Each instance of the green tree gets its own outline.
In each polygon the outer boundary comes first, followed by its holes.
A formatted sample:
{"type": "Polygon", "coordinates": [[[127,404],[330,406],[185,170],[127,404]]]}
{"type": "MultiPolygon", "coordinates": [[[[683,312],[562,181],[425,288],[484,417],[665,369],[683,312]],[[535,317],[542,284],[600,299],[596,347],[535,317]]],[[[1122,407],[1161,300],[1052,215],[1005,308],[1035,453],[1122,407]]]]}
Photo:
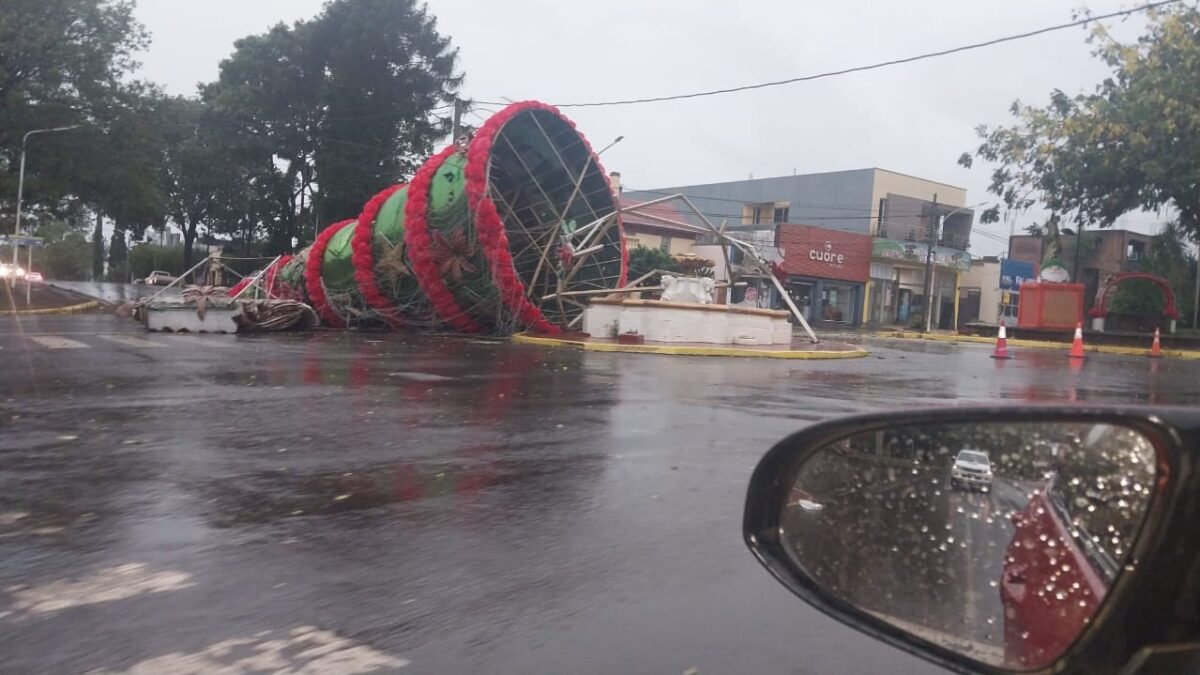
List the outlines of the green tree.
{"type": "MultiPolygon", "coordinates": [[[[628,277],[631,282],[657,269],[672,272],[681,271],[678,262],[669,253],[658,248],[648,248],[639,245],[629,251],[628,277]]],[[[657,275],[648,279],[641,285],[656,285],[660,282],[657,275]]]]}
{"type": "Polygon", "coordinates": [[[219,80],[203,88],[203,99],[214,111],[221,135],[229,140],[243,172],[243,183],[256,204],[243,204],[258,217],[275,251],[290,248],[292,239],[309,240],[313,227],[356,215],[371,194],[406,177],[431,150],[433,142],[448,131],[446,118],[433,115],[451,101],[462,79],[456,72],[457,53],[437,31],[436,22],[416,0],[332,0],[318,17],[290,26],[278,25],[265,34],[239,40],[232,56],[222,63],[219,80]]]}
{"type": "Polygon", "coordinates": [[[90,245],[84,237],[63,221],[46,221],[39,225],[35,235],[42,238],[46,244],[43,248],[35,249],[33,257],[33,269],[42,273],[49,279],[68,280],[85,280],[90,278],[91,256],[90,245]]]}
{"type": "Polygon", "coordinates": [[[109,242],[108,253],[108,280],[122,282],[128,281],[128,257],[129,251],[126,241],[126,232],[114,228],[109,242]]]}
{"type": "Polygon", "coordinates": [[[1159,316],[1164,309],[1165,303],[1162,293],[1158,286],[1152,282],[1142,279],[1132,279],[1119,283],[1113,290],[1113,296],[1107,303],[1108,310],[1113,313],[1148,316],[1159,316]]]}
{"type": "Polygon", "coordinates": [[[163,158],[160,177],[166,210],[170,218],[181,230],[183,242],[183,263],[185,270],[194,264],[194,245],[203,228],[211,229],[214,223],[229,210],[230,203],[245,181],[232,157],[232,150],[222,137],[205,104],[198,100],[182,98],[163,99],[159,107],[163,129],[163,158]]]}
{"type": "Polygon", "coordinates": [[[164,271],[173,275],[179,275],[188,269],[183,263],[184,255],[183,248],[176,246],[161,246],[153,244],[140,244],[133,247],[129,254],[129,262],[130,272],[134,279],[143,279],[148,276],[154,271],[164,271]]]}
{"type": "Polygon", "coordinates": [[[95,280],[102,280],[104,272],[104,265],[105,249],[103,233],[103,219],[101,215],[97,213],[92,235],[91,243],[92,261],[92,274],[91,278],[95,280]]]}
{"type": "MultiPolygon", "coordinates": [[[[15,200],[18,160],[25,131],[74,124],[92,125],[107,115],[118,93],[131,86],[123,81],[136,65],[132,55],[146,45],[146,32],[133,18],[133,3],[126,0],[7,0],[0,4],[0,200],[5,215],[12,213],[11,201],[15,200]]],[[[76,193],[81,165],[80,136],[78,132],[37,136],[31,146],[26,175],[25,200],[31,216],[35,218],[43,208],[59,213],[65,199],[76,193]]],[[[108,166],[114,164],[111,154],[106,157],[108,166]]],[[[97,161],[83,163],[97,165],[97,161]]]]}
{"type": "MultiPolygon", "coordinates": [[[[1014,103],[1010,111],[1017,121],[1009,127],[980,127],[981,146],[960,158],[960,164],[970,167],[975,157],[995,164],[989,191],[1000,197],[1008,211],[1020,212],[1041,204],[1049,213],[1044,224],[1049,239],[1046,256],[1060,255],[1058,225],[1065,222],[1104,227],[1111,226],[1120,215],[1139,209],[1173,208],[1178,214],[1179,226],[1194,240],[1200,237],[1200,130],[1200,106],[1196,105],[1196,82],[1200,80],[1200,9],[1182,3],[1151,11],[1149,29],[1134,45],[1117,42],[1101,27],[1094,29],[1089,39],[1095,46],[1094,52],[1113,72],[1092,93],[1073,97],[1056,90],[1045,108],[1014,103]]],[[[985,223],[999,219],[998,208],[983,213],[985,223]]]]}
{"type": "Polygon", "coordinates": [[[433,143],[450,132],[444,114],[439,118],[432,113],[453,100],[462,79],[456,72],[457,50],[437,30],[436,20],[418,0],[337,0],[326,5],[324,12],[313,21],[311,39],[323,48],[322,58],[326,74],[320,90],[319,109],[323,111],[314,149],[313,170],[321,188],[317,196],[317,211],[335,218],[354,217],[370,197],[384,187],[410,175],[433,149],[433,143]]]}

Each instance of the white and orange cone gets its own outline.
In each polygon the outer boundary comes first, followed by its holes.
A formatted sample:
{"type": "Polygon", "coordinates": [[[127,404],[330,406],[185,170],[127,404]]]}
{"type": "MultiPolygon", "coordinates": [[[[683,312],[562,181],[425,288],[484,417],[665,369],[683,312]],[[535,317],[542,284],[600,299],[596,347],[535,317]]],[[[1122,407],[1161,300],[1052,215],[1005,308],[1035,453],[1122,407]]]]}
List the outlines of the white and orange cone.
{"type": "Polygon", "coordinates": [[[1160,358],[1163,356],[1161,348],[1160,335],[1160,330],[1156,326],[1151,349],[1148,356],[1152,358],[1160,358]]]}
{"type": "Polygon", "coordinates": [[[995,359],[1008,359],[1013,358],[1008,349],[1007,342],[1006,325],[1002,319],[999,326],[998,336],[994,351],[991,357],[995,359]]]}
{"type": "Polygon", "coordinates": [[[1071,358],[1076,358],[1081,359],[1085,358],[1082,331],[1082,325],[1080,321],[1075,330],[1074,337],[1071,349],[1068,355],[1071,358]]]}

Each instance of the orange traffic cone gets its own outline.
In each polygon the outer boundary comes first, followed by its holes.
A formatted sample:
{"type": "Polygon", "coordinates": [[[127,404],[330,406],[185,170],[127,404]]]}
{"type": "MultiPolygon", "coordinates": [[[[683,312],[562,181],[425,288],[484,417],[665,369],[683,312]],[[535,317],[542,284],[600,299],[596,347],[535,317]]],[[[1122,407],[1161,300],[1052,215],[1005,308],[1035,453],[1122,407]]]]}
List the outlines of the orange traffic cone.
{"type": "Polygon", "coordinates": [[[1085,357],[1084,350],[1082,332],[1082,324],[1077,322],[1077,327],[1074,334],[1074,337],[1071,349],[1068,355],[1071,358],[1076,358],[1081,359],[1085,357]]]}
{"type": "Polygon", "coordinates": [[[1162,358],[1162,353],[1160,341],[1160,331],[1156,326],[1151,349],[1148,356],[1152,358],[1162,358]]]}
{"type": "Polygon", "coordinates": [[[994,352],[991,357],[995,359],[1008,359],[1012,358],[1009,352],[1007,344],[1006,326],[1004,321],[1001,320],[998,333],[998,336],[994,352]]]}

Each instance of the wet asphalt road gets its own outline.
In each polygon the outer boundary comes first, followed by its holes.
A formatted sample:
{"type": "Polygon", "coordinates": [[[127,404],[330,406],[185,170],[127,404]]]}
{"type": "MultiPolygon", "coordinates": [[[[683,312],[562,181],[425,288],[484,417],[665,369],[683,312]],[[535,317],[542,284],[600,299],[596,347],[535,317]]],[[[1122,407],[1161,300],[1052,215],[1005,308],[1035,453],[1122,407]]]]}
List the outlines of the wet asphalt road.
{"type": "Polygon", "coordinates": [[[148,335],[110,316],[0,318],[0,638],[5,672],[206,672],[225,667],[265,671],[306,666],[331,672],[655,673],[927,673],[929,665],[854,633],[786,594],[753,560],[740,541],[741,508],[748,475],[761,454],[780,437],[817,420],[868,410],[1004,400],[1198,403],[1200,363],[1093,354],[1077,369],[1059,352],[1023,350],[1013,362],[994,362],[984,346],[885,342],[869,344],[874,356],[854,361],[790,362],[585,353],[458,338],[326,334],[253,337],[148,335]]]}

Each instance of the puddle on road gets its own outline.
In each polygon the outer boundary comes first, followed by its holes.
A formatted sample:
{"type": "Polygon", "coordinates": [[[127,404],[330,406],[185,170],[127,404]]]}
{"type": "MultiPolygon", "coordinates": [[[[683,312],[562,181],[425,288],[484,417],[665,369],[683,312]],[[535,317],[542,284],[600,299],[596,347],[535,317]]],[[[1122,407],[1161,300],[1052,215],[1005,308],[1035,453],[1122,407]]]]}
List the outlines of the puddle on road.
{"type": "Polygon", "coordinates": [[[207,482],[197,489],[208,506],[207,520],[215,527],[233,527],[297,517],[326,516],[365,511],[394,504],[413,503],[444,498],[471,500],[484,490],[519,483],[524,491],[540,491],[542,495],[552,493],[558,486],[568,490],[574,482],[592,473],[600,459],[596,456],[577,456],[545,460],[525,459],[504,455],[495,446],[480,446],[461,451],[456,462],[414,460],[361,469],[300,474],[289,471],[265,472],[207,482]]]}

